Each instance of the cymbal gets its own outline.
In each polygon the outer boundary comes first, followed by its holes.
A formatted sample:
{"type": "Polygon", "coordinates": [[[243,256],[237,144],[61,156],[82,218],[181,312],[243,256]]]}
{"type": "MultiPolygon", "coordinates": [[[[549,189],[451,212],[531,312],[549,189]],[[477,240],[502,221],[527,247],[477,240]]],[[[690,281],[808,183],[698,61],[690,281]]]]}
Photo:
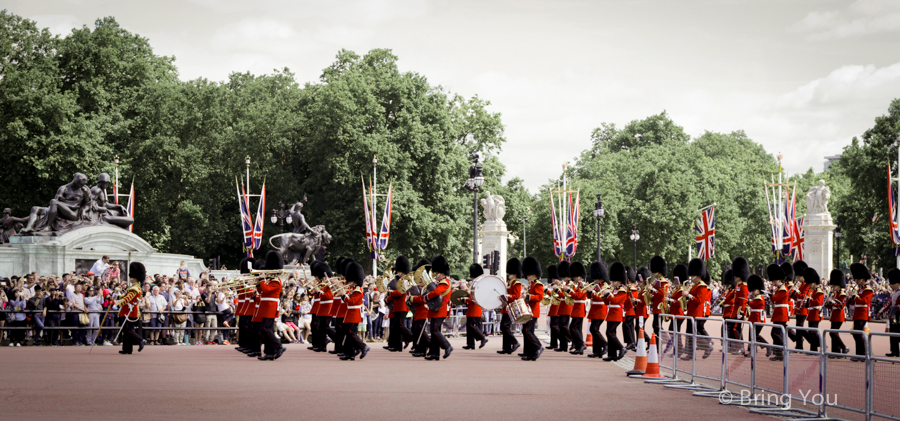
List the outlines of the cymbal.
{"type": "Polygon", "coordinates": [[[466,305],[466,300],[469,296],[469,292],[462,290],[458,290],[452,292],[450,296],[450,300],[452,304],[457,305],[466,305]]]}

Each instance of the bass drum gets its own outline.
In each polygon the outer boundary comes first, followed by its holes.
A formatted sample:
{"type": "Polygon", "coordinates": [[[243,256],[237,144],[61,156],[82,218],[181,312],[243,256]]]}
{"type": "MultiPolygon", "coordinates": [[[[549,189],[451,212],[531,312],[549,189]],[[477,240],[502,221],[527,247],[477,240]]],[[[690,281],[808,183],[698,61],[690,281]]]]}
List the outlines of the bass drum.
{"type": "Polygon", "coordinates": [[[503,279],[495,275],[482,275],[472,281],[470,289],[470,294],[473,301],[485,310],[494,310],[503,306],[503,302],[500,297],[506,294],[507,290],[506,283],[503,279]]]}

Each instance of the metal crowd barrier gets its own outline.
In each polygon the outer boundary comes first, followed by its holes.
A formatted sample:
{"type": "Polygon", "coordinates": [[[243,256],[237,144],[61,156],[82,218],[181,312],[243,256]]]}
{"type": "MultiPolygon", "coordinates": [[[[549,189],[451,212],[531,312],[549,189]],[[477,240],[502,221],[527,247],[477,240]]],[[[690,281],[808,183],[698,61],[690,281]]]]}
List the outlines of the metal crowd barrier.
{"type": "MultiPolygon", "coordinates": [[[[785,341],[782,352],[784,357],[783,362],[784,373],[781,396],[779,402],[781,407],[772,405],[774,407],[753,409],[749,412],[782,417],[798,416],[805,418],[817,418],[821,419],[824,415],[824,406],[819,406],[816,412],[794,408],[793,403],[809,404],[807,397],[823,396],[824,381],[824,356],[821,351],[811,351],[798,349],[790,347],[791,340],[785,336],[785,341]],[[792,368],[796,370],[792,376],[792,368]]],[[[788,326],[788,332],[794,331],[795,334],[808,338],[811,333],[822,345],[822,332],[816,328],[788,326]]],[[[771,401],[766,404],[771,405],[771,401]]]]}
{"type": "MultiPolygon", "coordinates": [[[[719,330],[719,336],[705,335],[702,336],[695,333],[696,342],[703,342],[702,348],[704,352],[699,361],[694,354],[695,368],[695,378],[703,379],[717,384],[718,388],[705,385],[698,385],[695,389],[694,396],[714,397],[718,398],[719,394],[725,389],[724,379],[725,375],[726,359],[728,354],[726,349],[727,327],[723,321],[719,330]],[[716,349],[716,341],[718,341],[720,348],[716,349]]],[[[704,330],[705,328],[705,323],[711,321],[718,322],[722,322],[722,319],[703,318],[695,318],[695,320],[704,322],[704,330]]]]}
{"type": "MultiPolygon", "coordinates": [[[[823,382],[822,392],[825,399],[823,408],[827,415],[827,408],[834,408],[863,414],[869,420],[869,408],[870,382],[868,378],[868,358],[858,356],[832,352],[830,345],[823,351],[823,358],[832,358],[826,365],[823,374],[823,382]],[[865,358],[865,364],[860,364],[859,358],[865,358]],[[839,385],[841,393],[835,393],[839,385]],[[853,358],[858,361],[847,360],[848,357],[853,358]],[[829,398],[834,397],[834,402],[829,398]]],[[[850,332],[859,334],[864,339],[866,348],[869,349],[868,337],[861,332],[831,329],[824,329],[823,334],[835,333],[837,334],[850,332]]]]}
{"type": "MultiPolygon", "coordinates": [[[[674,345],[676,349],[673,362],[673,379],[682,380],[674,384],[664,384],[665,387],[670,388],[694,390],[701,386],[695,382],[695,369],[696,367],[695,358],[691,357],[689,369],[686,364],[679,364],[677,360],[682,353],[689,352],[692,356],[696,356],[697,342],[695,339],[696,331],[696,322],[693,317],[685,316],[671,316],[676,319],[682,319],[686,322],[683,326],[685,333],[679,332],[674,332],[674,345]],[[685,350],[682,352],[680,345],[682,337],[684,340],[685,350]],[[688,379],[681,379],[678,373],[686,375],[688,379]],[[691,328],[691,334],[686,334],[689,324],[691,328]]],[[[688,361],[684,359],[681,361],[688,361]]]]}
{"type": "Polygon", "coordinates": [[[728,320],[727,324],[741,327],[740,331],[748,333],[749,340],[744,340],[742,335],[740,338],[730,338],[726,333],[723,347],[730,351],[739,347],[742,351],[745,347],[749,352],[749,359],[745,356],[739,357],[730,357],[729,353],[724,353],[724,370],[722,384],[722,390],[728,390],[728,386],[731,385],[750,390],[751,396],[755,393],[754,386],[754,371],[755,354],[757,345],[753,323],[742,320],[728,320]]]}
{"type": "MultiPolygon", "coordinates": [[[[868,378],[871,385],[868,404],[870,416],[885,418],[893,420],[900,420],[900,400],[897,393],[900,388],[900,360],[873,356],[873,346],[869,346],[868,351],[868,378]]],[[[900,333],[877,333],[873,332],[868,335],[867,342],[872,344],[874,338],[885,338],[900,341],[900,333]]]]}

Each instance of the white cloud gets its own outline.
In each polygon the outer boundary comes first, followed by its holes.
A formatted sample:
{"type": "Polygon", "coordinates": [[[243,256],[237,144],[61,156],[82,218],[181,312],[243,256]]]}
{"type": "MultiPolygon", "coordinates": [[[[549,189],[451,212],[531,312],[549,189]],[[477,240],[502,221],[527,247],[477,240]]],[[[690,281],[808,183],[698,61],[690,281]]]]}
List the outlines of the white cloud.
{"type": "Polygon", "coordinates": [[[801,108],[819,105],[830,106],[847,106],[857,102],[868,102],[873,100],[888,101],[900,93],[900,62],[889,66],[878,68],[873,65],[849,65],[843,66],[831,72],[828,76],[811,81],[780,97],[776,102],[776,106],[782,108],[801,108]]]}
{"type": "Polygon", "coordinates": [[[790,29],[794,31],[808,34],[809,39],[820,40],[840,39],[861,36],[884,33],[900,32],[900,2],[888,0],[884,1],[862,0],[849,5],[840,11],[814,11],[809,13],[801,20],[792,25],[790,29]]]}
{"type": "Polygon", "coordinates": [[[58,14],[48,14],[46,15],[41,15],[31,16],[30,19],[36,22],[38,28],[46,27],[50,32],[56,35],[64,36],[70,33],[72,29],[80,28],[83,24],[78,18],[72,15],[58,14]]]}

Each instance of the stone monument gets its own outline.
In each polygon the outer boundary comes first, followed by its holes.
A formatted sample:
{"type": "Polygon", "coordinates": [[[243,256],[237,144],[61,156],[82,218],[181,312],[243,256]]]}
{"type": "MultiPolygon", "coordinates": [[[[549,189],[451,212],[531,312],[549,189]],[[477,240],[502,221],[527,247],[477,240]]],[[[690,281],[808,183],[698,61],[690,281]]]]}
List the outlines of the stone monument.
{"type": "Polygon", "coordinates": [[[507,251],[509,232],[503,218],[505,215],[505,201],[500,195],[492,195],[487,191],[485,197],[480,201],[483,208],[483,212],[485,221],[479,233],[480,237],[480,256],[499,250],[500,258],[498,275],[506,279],[505,273],[507,257],[507,251]]]}
{"type": "Polygon", "coordinates": [[[816,269],[821,277],[827,278],[833,268],[833,233],[836,226],[827,208],[831,195],[829,187],[825,186],[824,180],[820,180],[817,186],[812,186],[805,197],[807,205],[807,214],[802,227],[805,233],[804,242],[804,261],[811,267],[816,269]]]}

